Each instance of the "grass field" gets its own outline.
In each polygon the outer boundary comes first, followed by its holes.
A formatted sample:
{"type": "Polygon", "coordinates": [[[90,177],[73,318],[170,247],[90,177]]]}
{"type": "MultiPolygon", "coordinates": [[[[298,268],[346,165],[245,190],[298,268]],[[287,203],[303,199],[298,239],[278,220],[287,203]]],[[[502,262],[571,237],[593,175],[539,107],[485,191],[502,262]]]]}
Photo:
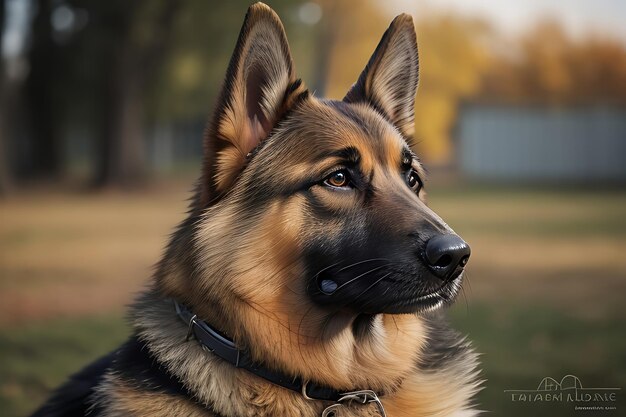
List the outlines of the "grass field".
{"type": "MultiPolygon", "coordinates": [[[[431,206],[471,244],[473,253],[463,293],[450,313],[453,323],[471,338],[482,355],[485,383],[478,402],[494,416],[547,416],[598,415],[574,410],[574,404],[523,403],[512,402],[505,389],[534,389],[546,375],[557,379],[575,373],[586,387],[626,387],[626,335],[624,331],[626,291],[626,192],[574,190],[563,191],[450,186],[433,190],[429,198],[431,206]]],[[[121,342],[129,332],[123,320],[124,306],[147,281],[171,228],[184,216],[186,188],[173,185],[138,193],[71,194],[56,192],[26,193],[0,203],[0,415],[10,417],[28,414],[67,375],[121,342]]],[[[599,415],[624,415],[624,393],[618,392],[618,410],[599,415]]]]}

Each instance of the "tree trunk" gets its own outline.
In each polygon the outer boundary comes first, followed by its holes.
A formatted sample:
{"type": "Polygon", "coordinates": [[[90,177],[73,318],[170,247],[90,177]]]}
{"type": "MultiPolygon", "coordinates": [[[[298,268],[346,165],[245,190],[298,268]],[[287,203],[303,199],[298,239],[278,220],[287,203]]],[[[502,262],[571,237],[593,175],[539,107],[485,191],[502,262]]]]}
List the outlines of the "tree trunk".
{"type": "Polygon", "coordinates": [[[0,3],[0,197],[6,196],[12,190],[12,180],[11,169],[9,165],[8,148],[8,142],[7,138],[12,130],[8,124],[10,117],[8,116],[9,90],[9,82],[7,78],[4,60],[2,57],[2,44],[4,31],[5,13],[5,1],[1,0],[0,3]]]}
{"type": "Polygon", "coordinates": [[[11,108],[9,104],[16,96],[15,92],[16,86],[8,80],[2,68],[0,83],[0,197],[10,194],[13,189],[13,178],[12,165],[10,160],[9,145],[10,139],[14,131],[13,126],[11,122],[13,118],[11,108]]]}
{"type": "Polygon", "coordinates": [[[58,47],[53,40],[51,22],[51,1],[41,0],[36,3],[37,11],[33,24],[32,35],[32,45],[28,58],[30,69],[25,85],[27,101],[28,120],[32,142],[28,171],[24,174],[31,177],[48,179],[58,177],[60,173],[61,163],[61,144],[59,138],[59,116],[54,95],[54,89],[58,65],[58,47]]]}
{"type": "Polygon", "coordinates": [[[319,96],[325,96],[327,87],[331,56],[336,39],[336,33],[338,25],[336,15],[336,2],[327,1],[323,3],[326,16],[318,23],[319,25],[316,42],[316,58],[314,61],[312,90],[319,96]]]}
{"type": "Polygon", "coordinates": [[[126,10],[119,24],[122,28],[118,43],[119,49],[112,52],[112,67],[105,84],[100,133],[98,141],[98,158],[94,185],[98,187],[121,186],[131,186],[143,182],[147,176],[146,160],[144,152],[144,93],[165,53],[167,42],[180,2],[176,0],[163,0],[159,13],[152,23],[154,34],[148,43],[139,44],[134,37],[133,29],[136,17],[140,13],[143,2],[135,1],[126,10]]]}
{"type": "Polygon", "coordinates": [[[95,187],[120,186],[124,187],[139,184],[145,177],[144,141],[143,121],[143,82],[140,77],[140,71],[133,55],[132,48],[126,43],[118,53],[105,85],[104,98],[102,104],[100,133],[99,138],[97,169],[95,180],[95,187]]]}

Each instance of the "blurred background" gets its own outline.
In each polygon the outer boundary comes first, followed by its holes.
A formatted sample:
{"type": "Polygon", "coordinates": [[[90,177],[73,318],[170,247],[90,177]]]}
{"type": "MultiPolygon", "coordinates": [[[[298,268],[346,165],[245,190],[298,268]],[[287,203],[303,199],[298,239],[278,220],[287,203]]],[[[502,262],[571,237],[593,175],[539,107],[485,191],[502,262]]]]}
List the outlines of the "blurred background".
{"type": "MultiPolygon", "coordinates": [[[[465,289],[450,314],[455,326],[469,335],[482,355],[485,383],[479,398],[480,407],[497,416],[577,416],[573,403],[514,402],[506,389],[535,389],[543,379],[576,375],[584,387],[618,387],[616,410],[601,415],[623,414],[626,383],[626,186],[626,3],[619,0],[574,1],[532,0],[521,2],[489,0],[268,1],[285,23],[298,73],[316,95],[340,99],[356,79],[395,13],[406,12],[414,15],[419,41],[421,74],[417,98],[415,148],[430,170],[429,203],[473,248],[465,289]]],[[[165,0],[4,0],[0,2],[1,65],[0,106],[0,415],[20,416],[34,409],[66,376],[120,343],[130,332],[124,321],[125,306],[146,283],[171,230],[184,216],[187,197],[200,166],[202,129],[216,97],[249,1],[165,0]]]]}

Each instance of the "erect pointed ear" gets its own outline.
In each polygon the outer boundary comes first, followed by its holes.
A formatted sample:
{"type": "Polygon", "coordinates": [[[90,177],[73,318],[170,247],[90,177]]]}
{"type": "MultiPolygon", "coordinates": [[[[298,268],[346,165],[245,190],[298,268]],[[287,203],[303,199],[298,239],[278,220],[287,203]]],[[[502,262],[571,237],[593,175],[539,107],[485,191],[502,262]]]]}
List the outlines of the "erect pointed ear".
{"type": "Polygon", "coordinates": [[[415,29],[411,15],[401,14],[394,19],[385,33],[358,80],[352,87],[343,100],[347,102],[367,102],[384,115],[390,122],[394,124],[407,139],[412,138],[414,127],[414,111],[415,97],[419,76],[419,63],[415,29]]]}
{"type": "Polygon", "coordinates": [[[255,3],[248,9],[226,76],[214,115],[206,132],[204,141],[205,153],[201,199],[200,203],[205,207],[214,203],[230,188],[247,163],[248,156],[269,134],[275,125],[300,96],[306,94],[306,90],[301,81],[296,79],[291,56],[283,25],[274,11],[264,3],[255,3]]]}

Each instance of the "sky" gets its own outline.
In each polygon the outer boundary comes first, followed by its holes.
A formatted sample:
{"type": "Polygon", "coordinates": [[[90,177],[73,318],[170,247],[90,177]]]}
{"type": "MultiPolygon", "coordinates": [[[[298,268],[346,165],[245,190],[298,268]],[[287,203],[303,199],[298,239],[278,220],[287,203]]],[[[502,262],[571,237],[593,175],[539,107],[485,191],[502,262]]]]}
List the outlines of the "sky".
{"type": "Polygon", "coordinates": [[[514,34],[525,30],[543,17],[547,16],[555,18],[562,23],[568,32],[575,36],[583,36],[589,33],[608,35],[619,39],[626,45],[626,0],[473,0],[383,0],[380,4],[394,14],[406,12],[418,17],[420,8],[448,9],[471,15],[485,17],[499,29],[514,34]]]}
{"type": "Polygon", "coordinates": [[[24,47],[25,38],[24,36],[24,32],[28,22],[28,13],[30,1],[9,0],[4,3],[6,19],[5,22],[4,34],[2,38],[2,52],[5,57],[11,57],[17,55],[24,47]]]}

